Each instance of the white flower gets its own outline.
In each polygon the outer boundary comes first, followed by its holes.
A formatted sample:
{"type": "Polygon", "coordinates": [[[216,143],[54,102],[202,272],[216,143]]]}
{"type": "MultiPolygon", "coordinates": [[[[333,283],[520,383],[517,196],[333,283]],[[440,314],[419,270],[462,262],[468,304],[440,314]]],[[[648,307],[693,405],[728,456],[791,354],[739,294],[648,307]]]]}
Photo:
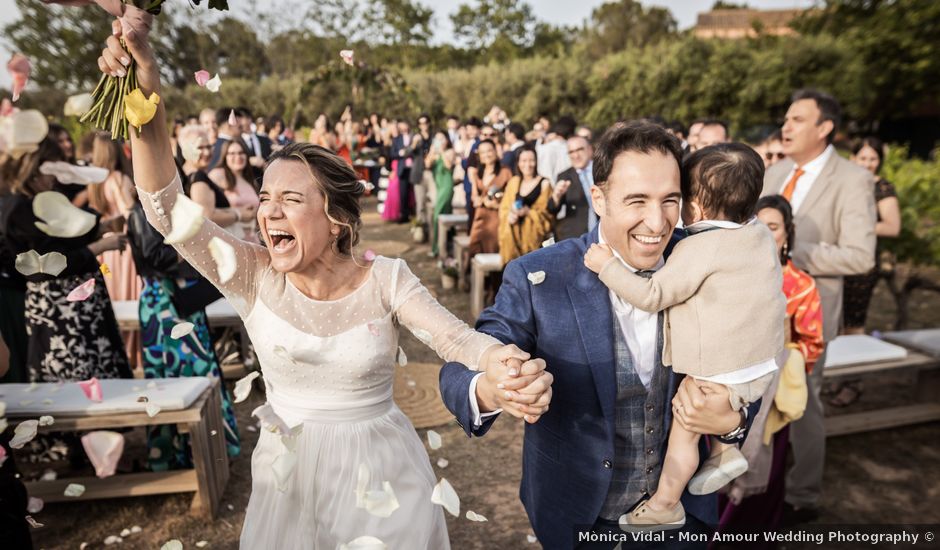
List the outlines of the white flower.
{"type": "Polygon", "coordinates": [[[205,83],[205,88],[214,93],[218,92],[220,88],[222,83],[217,72],[214,77],[205,83]]]}

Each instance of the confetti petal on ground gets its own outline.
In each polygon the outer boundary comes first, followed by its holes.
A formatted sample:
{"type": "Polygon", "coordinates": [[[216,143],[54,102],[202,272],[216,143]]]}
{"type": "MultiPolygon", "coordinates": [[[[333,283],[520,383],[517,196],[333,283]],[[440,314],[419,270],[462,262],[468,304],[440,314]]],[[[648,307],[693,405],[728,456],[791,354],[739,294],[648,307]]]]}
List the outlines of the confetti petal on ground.
{"type": "Polygon", "coordinates": [[[468,520],[476,522],[484,522],[488,521],[486,517],[476,513],[468,510],[465,516],[468,520]]]}
{"type": "Polygon", "coordinates": [[[93,431],[82,436],[81,440],[87,456],[95,468],[97,477],[104,478],[113,475],[123,452],[125,442],[123,434],[111,431],[93,431]]]}
{"type": "Polygon", "coordinates": [[[132,534],[137,534],[141,532],[142,532],[142,528],[140,526],[136,525],[133,525],[130,530],[132,534]]]}
{"type": "Polygon", "coordinates": [[[95,402],[102,402],[103,398],[101,387],[98,379],[94,377],[88,380],[79,382],[78,384],[88,399],[95,402]]]}
{"type": "Polygon", "coordinates": [[[227,283],[235,274],[237,267],[237,262],[234,248],[228,243],[218,237],[213,237],[208,244],[210,254],[216,265],[220,281],[223,284],[227,283]]]}
{"type": "Polygon", "coordinates": [[[341,50],[339,54],[342,60],[348,65],[353,66],[354,64],[354,51],[347,49],[345,50],[341,50]]]}
{"type": "Polygon", "coordinates": [[[40,528],[44,526],[44,524],[38,522],[33,518],[31,516],[27,515],[25,519],[30,526],[31,527],[36,529],[40,528]]]}
{"type": "Polygon", "coordinates": [[[361,536],[345,544],[340,545],[339,550],[387,550],[387,545],[377,538],[370,536],[361,536]]]}
{"type": "Polygon", "coordinates": [[[235,399],[234,402],[239,403],[247,399],[252,387],[252,381],[260,375],[260,372],[254,371],[237,381],[234,390],[235,399]]]}
{"type": "Polygon", "coordinates": [[[533,273],[528,273],[527,276],[528,280],[530,281],[532,285],[538,285],[542,283],[545,278],[545,271],[538,271],[533,273]]]}
{"type": "Polygon", "coordinates": [[[38,426],[49,426],[54,424],[54,418],[51,416],[45,415],[40,417],[38,420],[38,426]]]}
{"type": "Polygon", "coordinates": [[[25,88],[28,82],[31,71],[31,65],[29,59],[21,53],[15,53],[8,62],[7,69],[10,75],[12,82],[12,101],[16,102],[19,98],[21,93],[25,88]]]}
{"type": "Polygon", "coordinates": [[[65,299],[69,302],[77,302],[87,300],[94,292],[95,284],[96,280],[93,278],[86,281],[73,289],[65,299]]]}
{"type": "Polygon", "coordinates": [[[130,536],[131,533],[130,529],[125,528],[125,529],[122,530],[120,534],[121,537],[126,537],[130,536]]]}
{"type": "Polygon", "coordinates": [[[206,541],[202,540],[204,541],[199,541],[195,543],[195,546],[198,548],[203,548],[209,545],[208,541],[206,541]]]}
{"type": "Polygon", "coordinates": [[[459,517],[460,504],[458,496],[452,486],[445,478],[441,478],[433,490],[431,497],[431,502],[442,506],[455,517],[459,517]]]}
{"type": "Polygon", "coordinates": [[[538,542],[536,537],[534,535],[528,534],[527,537],[527,541],[530,543],[534,543],[538,542]]]}
{"type": "Polygon", "coordinates": [[[181,243],[190,239],[197,234],[204,221],[204,212],[203,207],[182,194],[179,194],[171,212],[171,222],[172,230],[166,237],[163,243],[171,245],[181,243]]]}
{"type": "Polygon", "coordinates": [[[427,438],[429,446],[432,450],[436,450],[442,447],[442,439],[439,433],[433,430],[429,430],[427,433],[427,438]]]}
{"type": "Polygon", "coordinates": [[[33,439],[36,435],[39,422],[38,420],[25,420],[17,425],[14,431],[14,435],[9,444],[12,449],[20,449],[27,443],[33,439]]]}
{"type": "Polygon", "coordinates": [[[104,543],[106,545],[111,545],[121,543],[123,542],[123,539],[119,536],[112,535],[105,538],[104,543]]]}
{"type": "Polygon", "coordinates": [[[252,411],[251,416],[257,417],[264,427],[273,433],[277,433],[283,435],[287,435],[292,432],[284,420],[274,412],[273,408],[268,402],[252,411]]]}
{"type": "Polygon", "coordinates": [[[161,546],[160,550],[183,550],[183,545],[178,539],[174,539],[167,542],[162,546],[161,546]]]}
{"type": "Polygon", "coordinates": [[[64,106],[64,115],[69,116],[80,117],[90,110],[94,103],[94,99],[90,93],[83,93],[68,97],[64,106]]]}
{"type": "Polygon", "coordinates": [[[106,169],[95,166],[80,166],[61,161],[47,161],[42,164],[39,169],[41,174],[54,176],[59,183],[85,185],[99,184],[105,181],[110,172],[106,169]]]}
{"type": "Polygon", "coordinates": [[[196,72],[195,71],[194,76],[195,80],[198,86],[202,87],[206,86],[206,83],[211,79],[211,75],[208,71],[204,70],[200,70],[196,72]]]}
{"type": "Polygon", "coordinates": [[[193,323],[187,322],[182,322],[175,325],[171,330],[171,338],[175,339],[179,339],[189,334],[193,331],[195,327],[193,323]]]}
{"type": "Polygon", "coordinates": [[[27,510],[30,514],[37,514],[42,510],[44,506],[44,502],[42,499],[35,497],[29,497],[28,501],[27,510]]]}
{"type": "Polygon", "coordinates": [[[40,256],[34,249],[30,251],[16,255],[15,266],[16,270],[25,276],[30,276],[39,273],[55,276],[59,275],[66,267],[66,257],[62,254],[58,252],[51,252],[40,256]]]}
{"type": "Polygon", "coordinates": [[[43,481],[53,481],[57,479],[57,474],[54,470],[48,469],[43,472],[40,478],[43,481]]]}
{"type": "Polygon", "coordinates": [[[148,402],[145,407],[145,410],[148,416],[151,418],[155,417],[161,410],[160,406],[152,402],[148,402]]]}
{"type": "Polygon", "coordinates": [[[85,490],[85,486],[80,484],[70,483],[64,491],[64,496],[71,497],[79,497],[84,494],[85,490]]]}
{"type": "Polygon", "coordinates": [[[399,366],[404,367],[406,366],[408,361],[405,352],[400,346],[398,350],[397,361],[399,366]]]}
{"type": "Polygon", "coordinates": [[[34,215],[41,220],[34,223],[42,232],[52,237],[71,238],[86,235],[97,225],[97,217],[92,213],[74,206],[64,194],[54,191],[44,191],[36,195],[33,200],[32,207],[34,215]]]}
{"type": "Polygon", "coordinates": [[[449,461],[447,459],[443,458],[439,458],[437,462],[437,466],[442,469],[447,467],[449,465],[449,461]]]}
{"type": "Polygon", "coordinates": [[[219,92],[222,82],[218,74],[216,74],[213,78],[207,81],[205,86],[208,91],[215,93],[219,92]]]}

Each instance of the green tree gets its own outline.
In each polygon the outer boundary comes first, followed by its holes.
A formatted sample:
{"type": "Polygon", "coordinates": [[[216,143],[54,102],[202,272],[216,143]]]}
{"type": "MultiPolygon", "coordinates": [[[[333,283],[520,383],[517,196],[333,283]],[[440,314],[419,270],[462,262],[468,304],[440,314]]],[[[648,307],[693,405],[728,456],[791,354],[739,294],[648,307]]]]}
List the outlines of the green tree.
{"type": "Polygon", "coordinates": [[[523,48],[530,46],[533,42],[535,37],[536,20],[531,7],[527,2],[518,0],[476,0],[475,4],[461,4],[456,13],[450,15],[456,37],[468,47],[477,50],[488,48],[500,39],[504,42],[523,48]]]}
{"type": "Polygon", "coordinates": [[[668,8],[654,7],[644,7],[638,0],[620,0],[613,2],[607,2],[592,10],[590,22],[585,28],[584,45],[587,55],[596,58],[631,47],[654,44],[676,34],[677,24],[668,8]]]}

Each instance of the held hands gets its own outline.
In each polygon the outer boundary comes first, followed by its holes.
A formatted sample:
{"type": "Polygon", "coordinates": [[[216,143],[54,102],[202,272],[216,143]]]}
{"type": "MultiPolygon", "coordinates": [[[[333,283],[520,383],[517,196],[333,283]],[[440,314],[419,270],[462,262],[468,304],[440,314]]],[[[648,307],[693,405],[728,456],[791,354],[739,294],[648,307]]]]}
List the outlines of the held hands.
{"type": "Polygon", "coordinates": [[[728,389],[722,385],[704,381],[698,381],[687,375],[681,383],[675,396],[672,401],[674,418],[685,429],[692,432],[705,435],[720,435],[729,433],[739,426],[742,416],[731,408],[728,389]]]}
{"type": "Polygon", "coordinates": [[[584,257],[584,263],[587,268],[596,273],[599,273],[610,259],[614,257],[612,250],[608,245],[595,243],[589,248],[584,257]]]}
{"type": "Polygon", "coordinates": [[[535,423],[548,409],[552,394],[551,385],[553,381],[552,375],[545,371],[546,363],[541,359],[530,359],[530,355],[512,344],[491,350],[480,369],[485,368],[485,375],[479,379],[476,390],[481,412],[488,412],[501,408],[506,412],[529,423],[535,423]]]}

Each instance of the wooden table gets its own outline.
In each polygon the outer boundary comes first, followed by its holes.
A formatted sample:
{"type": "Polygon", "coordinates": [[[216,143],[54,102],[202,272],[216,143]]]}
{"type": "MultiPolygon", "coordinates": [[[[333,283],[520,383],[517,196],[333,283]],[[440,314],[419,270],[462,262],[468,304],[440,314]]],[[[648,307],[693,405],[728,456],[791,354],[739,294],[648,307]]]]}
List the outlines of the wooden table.
{"type": "Polygon", "coordinates": [[[856,377],[868,374],[890,371],[914,370],[916,381],[910,404],[861,412],[828,416],[825,420],[827,436],[837,436],[940,420],[940,403],[937,398],[940,394],[940,359],[910,349],[906,358],[895,360],[826,367],[823,374],[825,380],[843,377],[856,377]]]}
{"type": "MultiPolygon", "coordinates": [[[[175,424],[181,433],[189,433],[194,469],[118,474],[102,479],[95,477],[60,478],[52,481],[34,481],[25,483],[30,496],[41,498],[45,502],[87,500],[185,492],[195,492],[191,507],[191,512],[215,519],[218,513],[221,499],[230,475],[221,410],[219,379],[211,379],[211,383],[188,409],[163,411],[152,418],[143,412],[74,416],[56,415],[54,425],[37,428],[39,432],[86,431],[130,427],[175,424]],[[87,490],[79,497],[64,497],[64,491],[70,483],[83,484],[87,490]]],[[[35,415],[19,416],[20,419],[35,418],[35,415]]],[[[11,424],[17,416],[10,414],[11,424]]]]}

